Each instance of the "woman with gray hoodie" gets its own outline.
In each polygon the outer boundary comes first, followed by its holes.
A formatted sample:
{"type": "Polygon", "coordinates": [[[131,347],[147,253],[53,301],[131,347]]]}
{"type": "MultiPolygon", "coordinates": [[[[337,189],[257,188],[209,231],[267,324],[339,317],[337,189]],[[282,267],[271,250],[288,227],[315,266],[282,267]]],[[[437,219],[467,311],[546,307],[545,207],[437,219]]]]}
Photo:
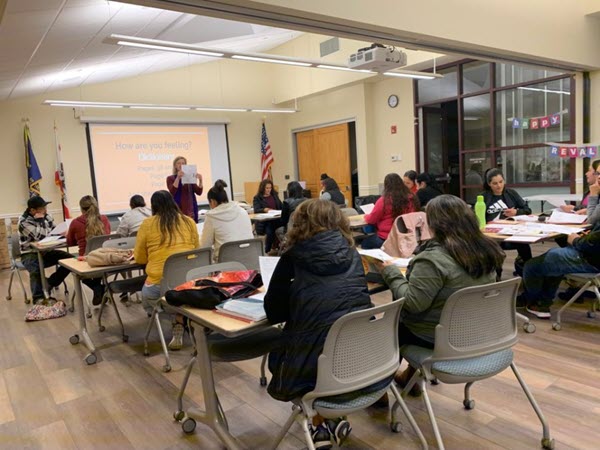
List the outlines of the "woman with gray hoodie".
{"type": "Polygon", "coordinates": [[[249,239],[253,238],[252,226],[248,214],[235,202],[229,202],[225,189],[228,185],[222,180],[217,180],[214,185],[208,192],[207,196],[209,203],[211,209],[206,213],[204,225],[200,242],[201,247],[213,246],[214,250],[214,261],[218,261],[218,256],[221,245],[227,242],[249,239]]]}
{"type": "Polygon", "coordinates": [[[152,215],[151,209],[147,207],[143,196],[137,194],[130,197],[130,210],[125,213],[121,218],[116,233],[124,237],[130,236],[133,233],[138,231],[143,221],[152,215]]]}

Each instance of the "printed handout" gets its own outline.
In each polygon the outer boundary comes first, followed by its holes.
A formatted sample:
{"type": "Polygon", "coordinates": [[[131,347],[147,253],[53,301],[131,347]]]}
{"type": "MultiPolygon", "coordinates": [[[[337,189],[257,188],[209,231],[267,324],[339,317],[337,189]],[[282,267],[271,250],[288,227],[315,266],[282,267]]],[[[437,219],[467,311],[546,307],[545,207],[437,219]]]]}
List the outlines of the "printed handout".
{"type": "Polygon", "coordinates": [[[197,166],[195,165],[182,165],[181,167],[184,174],[181,181],[185,184],[196,184],[197,182],[196,173],[197,175],[197,166]]]}

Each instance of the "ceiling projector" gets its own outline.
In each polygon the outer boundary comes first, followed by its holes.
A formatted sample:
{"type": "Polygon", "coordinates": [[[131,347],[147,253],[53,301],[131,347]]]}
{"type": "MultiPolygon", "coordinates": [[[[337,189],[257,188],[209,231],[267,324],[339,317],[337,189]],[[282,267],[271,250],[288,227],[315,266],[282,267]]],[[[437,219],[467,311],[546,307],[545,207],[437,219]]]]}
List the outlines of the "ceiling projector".
{"type": "Polygon", "coordinates": [[[374,44],[369,47],[360,49],[355,53],[350,55],[348,62],[348,67],[352,69],[363,70],[369,70],[379,72],[387,71],[407,65],[407,54],[392,47],[387,47],[380,44],[374,44]]]}

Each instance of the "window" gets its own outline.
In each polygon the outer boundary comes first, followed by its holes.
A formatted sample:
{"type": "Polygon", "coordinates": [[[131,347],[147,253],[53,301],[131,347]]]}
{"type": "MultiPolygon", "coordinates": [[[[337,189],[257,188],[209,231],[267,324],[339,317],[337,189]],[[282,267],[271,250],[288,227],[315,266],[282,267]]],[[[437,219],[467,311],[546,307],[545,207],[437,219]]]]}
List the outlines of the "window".
{"type": "Polygon", "coordinates": [[[491,148],[490,108],[490,93],[478,96],[463,98],[463,150],[491,148]]]}
{"type": "Polygon", "coordinates": [[[497,63],[495,68],[496,82],[496,87],[502,87],[526,82],[536,80],[562,75],[562,72],[552,71],[540,68],[535,68],[511,64],[497,63]]]}
{"type": "Polygon", "coordinates": [[[440,70],[439,73],[445,76],[442,78],[436,78],[432,80],[418,80],[417,85],[419,103],[429,102],[441,99],[455,97],[457,96],[457,67],[453,67],[449,69],[440,70]]]}
{"type": "Polygon", "coordinates": [[[490,86],[490,63],[475,62],[463,64],[463,94],[467,94],[484,90],[489,90],[490,86]]]}
{"type": "Polygon", "coordinates": [[[569,180],[569,171],[571,162],[571,158],[562,158],[555,156],[550,156],[549,147],[545,146],[533,148],[504,150],[499,153],[498,162],[498,166],[503,172],[505,176],[507,184],[540,183],[557,183],[564,182],[569,180]]]}

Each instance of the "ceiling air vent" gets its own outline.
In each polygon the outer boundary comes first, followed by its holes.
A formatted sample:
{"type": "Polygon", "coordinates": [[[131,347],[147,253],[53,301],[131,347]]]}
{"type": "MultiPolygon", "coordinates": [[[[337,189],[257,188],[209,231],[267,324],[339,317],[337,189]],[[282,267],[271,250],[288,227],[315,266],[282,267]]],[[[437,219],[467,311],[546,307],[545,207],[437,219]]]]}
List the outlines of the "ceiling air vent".
{"type": "Polygon", "coordinates": [[[339,46],[339,38],[335,37],[330,39],[329,39],[320,43],[320,56],[323,57],[333,53],[339,51],[340,47],[339,46]]]}

